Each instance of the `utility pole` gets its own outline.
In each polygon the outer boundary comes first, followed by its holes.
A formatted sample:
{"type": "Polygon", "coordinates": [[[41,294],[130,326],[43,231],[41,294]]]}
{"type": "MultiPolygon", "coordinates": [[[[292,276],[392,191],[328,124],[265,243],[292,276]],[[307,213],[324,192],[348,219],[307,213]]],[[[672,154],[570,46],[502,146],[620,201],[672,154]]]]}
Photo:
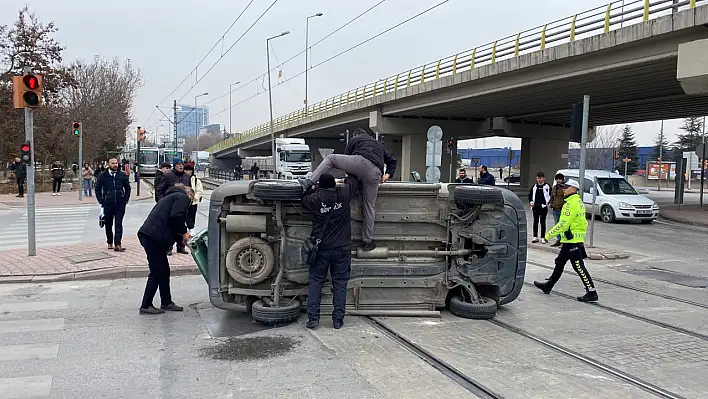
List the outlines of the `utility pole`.
{"type": "MultiPolygon", "coordinates": [[[[28,224],[28,256],[36,256],[35,211],[36,206],[35,201],[35,154],[33,138],[33,109],[29,107],[24,107],[25,125],[25,140],[30,146],[30,161],[26,167],[27,173],[27,202],[28,224]]],[[[32,73],[31,67],[25,66],[23,71],[26,75],[32,73]]]]}
{"type": "Polygon", "coordinates": [[[706,148],[705,150],[706,142],[706,125],[705,127],[706,122],[706,118],[704,115],[703,119],[702,140],[702,151],[700,163],[701,171],[700,179],[701,177],[700,194],[700,207],[703,207],[704,186],[705,170],[706,160],[705,162],[706,154],[706,148]]]}
{"type": "Polygon", "coordinates": [[[579,193],[581,200],[584,196],[585,176],[585,169],[587,146],[588,125],[590,100],[590,95],[584,95],[583,100],[583,108],[582,131],[580,147],[579,181],[580,188],[579,193]]]}
{"type": "MultiPolygon", "coordinates": [[[[83,142],[82,125],[80,122],[79,127],[79,157],[78,155],[79,161],[79,166],[78,170],[81,171],[83,168],[83,142]]],[[[79,187],[79,200],[82,201],[83,199],[83,187],[79,187]]],[[[79,181],[83,183],[83,180],[81,176],[79,176],[79,181]]]]}
{"type": "Polygon", "coordinates": [[[660,149],[659,160],[658,180],[657,191],[660,191],[661,187],[661,176],[663,171],[662,167],[663,155],[663,146],[664,134],[663,132],[664,122],[662,119],[661,123],[660,136],[660,149]]]}
{"type": "Polygon", "coordinates": [[[315,17],[319,17],[323,15],[322,13],[318,13],[313,15],[306,18],[306,35],[305,58],[306,65],[305,72],[305,97],[304,101],[305,109],[305,116],[308,116],[308,82],[309,64],[308,59],[309,61],[309,19],[315,17]]]}
{"type": "Polygon", "coordinates": [[[276,38],[284,36],[290,33],[289,31],[285,31],[278,35],[271,37],[266,40],[267,60],[268,88],[269,105],[270,121],[270,131],[273,168],[272,175],[275,177],[277,160],[274,131],[273,111],[272,100],[271,87],[270,64],[270,60],[269,56],[270,50],[269,41],[276,38]]]}
{"type": "Polygon", "coordinates": [[[173,107],[174,129],[173,146],[176,153],[177,145],[177,127],[178,123],[177,116],[177,102],[178,101],[174,100],[173,107]]]}

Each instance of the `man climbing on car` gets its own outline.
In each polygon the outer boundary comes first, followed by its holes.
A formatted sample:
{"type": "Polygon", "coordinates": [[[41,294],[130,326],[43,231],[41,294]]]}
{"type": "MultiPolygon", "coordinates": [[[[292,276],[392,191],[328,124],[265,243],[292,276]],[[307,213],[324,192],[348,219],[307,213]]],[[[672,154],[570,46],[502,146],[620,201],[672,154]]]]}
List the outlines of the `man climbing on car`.
{"type": "Polygon", "coordinates": [[[560,251],[555,261],[555,267],[550,278],[544,282],[534,281],[534,285],[548,295],[562,275],[566,263],[569,259],[574,269],[581,279],[586,290],[586,295],[576,298],[582,302],[597,302],[598,296],[593,281],[584,264],[583,258],[587,258],[584,244],[588,223],[587,223],[585,207],[578,193],[580,185],[576,180],[568,180],[565,184],[565,202],[561,211],[560,220],[545,236],[546,241],[559,234],[561,238],[561,246],[560,251]]]}
{"type": "Polygon", "coordinates": [[[364,243],[362,249],[370,251],[376,248],[373,238],[374,234],[375,206],[378,193],[378,185],[385,182],[394,175],[397,163],[394,157],[385,150],[382,144],[378,141],[367,131],[361,128],[355,130],[345,149],[344,154],[334,154],[327,156],[313,173],[310,179],[298,179],[306,193],[320,178],[324,174],[335,168],[355,176],[361,181],[363,198],[362,208],[363,214],[362,239],[364,243]]]}

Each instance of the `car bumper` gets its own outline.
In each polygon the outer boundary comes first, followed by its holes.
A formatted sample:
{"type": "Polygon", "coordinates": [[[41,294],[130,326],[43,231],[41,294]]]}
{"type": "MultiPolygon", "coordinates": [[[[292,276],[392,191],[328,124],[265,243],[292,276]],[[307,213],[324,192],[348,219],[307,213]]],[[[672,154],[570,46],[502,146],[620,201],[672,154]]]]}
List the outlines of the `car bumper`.
{"type": "Polygon", "coordinates": [[[615,210],[615,218],[618,220],[629,221],[654,220],[658,219],[659,215],[659,210],[652,210],[648,213],[641,213],[636,210],[615,210]]]}

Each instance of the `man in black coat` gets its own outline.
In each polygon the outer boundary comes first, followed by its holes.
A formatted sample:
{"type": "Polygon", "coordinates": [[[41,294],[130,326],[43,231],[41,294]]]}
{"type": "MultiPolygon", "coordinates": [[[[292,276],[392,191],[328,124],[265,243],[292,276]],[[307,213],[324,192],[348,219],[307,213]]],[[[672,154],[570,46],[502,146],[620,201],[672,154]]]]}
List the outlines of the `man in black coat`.
{"type": "Polygon", "coordinates": [[[345,311],[347,286],[350,274],[351,258],[351,217],[350,202],[361,186],[359,179],[351,175],[346,179],[342,187],[337,187],[333,176],[329,174],[322,174],[319,179],[317,190],[310,194],[306,193],[303,197],[301,203],[313,216],[313,229],[310,236],[319,241],[317,257],[310,266],[307,305],[308,321],[306,327],[311,329],[317,327],[319,323],[321,294],[322,289],[329,270],[331,277],[334,309],[332,315],[334,329],[342,328],[345,311]]]}
{"type": "MultiPolygon", "coordinates": [[[[158,201],[165,196],[167,191],[176,184],[182,184],[188,187],[191,186],[190,176],[184,172],[184,163],[182,159],[175,157],[173,160],[173,169],[168,172],[163,176],[159,186],[156,189],[156,201],[158,201]]],[[[177,253],[188,254],[188,252],[181,237],[175,237],[175,241],[177,244],[177,253]]],[[[169,247],[168,254],[172,254],[172,247],[169,247]]]]}
{"type": "Polygon", "coordinates": [[[156,202],[158,201],[157,190],[161,183],[165,174],[169,172],[171,168],[171,164],[167,163],[163,163],[159,166],[161,167],[156,171],[154,179],[153,186],[155,193],[154,197],[156,202]]]}
{"type": "Polygon", "coordinates": [[[129,176],[119,169],[118,160],[114,158],[109,160],[109,169],[98,176],[96,183],[95,192],[96,198],[103,208],[105,220],[105,227],[108,249],[112,249],[117,252],[124,252],[125,248],[122,247],[121,243],[123,232],[123,226],[122,224],[131,191],[129,176]],[[115,218],[115,236],[113,233],[113,226],[115,218]]]}
{"type": "Polygon", "coordinates": [[[19,159],[20,158],[15,158],[15,162],[11,166],[11,170],[14,172],[18,188],[19,194],[16,196],[20,198],[24,197],[24,186],[26,178],[26,164],[19,159]]]}
{"type": "Polygon", "coordinates": [[[138,232],[138,238],[146,253],[149,267],[149,274],[139,314],[160,314],[166,311],[183,311],[182,307],[178,306],[172,301],[169,283],[170,270],[167,252],[174,242],[174,237],[179,235],[184,244],[190,237],[185,223],[187,211],[194,197],[194,190],[181,184],[177,184],[167,190],[166,194],[154,207],[138,232]],[[155,308],[152,302],[159,287],[161,303],[160,309],[155,308]]]}

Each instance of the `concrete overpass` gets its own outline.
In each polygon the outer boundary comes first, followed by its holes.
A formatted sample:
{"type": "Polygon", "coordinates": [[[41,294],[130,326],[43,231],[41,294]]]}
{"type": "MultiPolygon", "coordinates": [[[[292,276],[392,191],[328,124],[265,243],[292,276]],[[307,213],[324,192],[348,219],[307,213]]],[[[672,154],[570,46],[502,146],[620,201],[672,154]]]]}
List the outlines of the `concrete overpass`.
{"type": "MultiPolygon", "coordinates": [[[[408,180],[411,170],[425,171],[425,132],[433,123],[441,126],[445,136],[458,140],[495,136],[522,137],[522,185],[530,184],[539,169],[548,174],[566,166],[572,103],[581,101],[584,94],[591,95],[590,126],[706,115],[708,111],[708,8],[705,2],[666,0],[625,2],[623,11],[619,2],[504,39],[376,82],[313,105],[307,111],[299,110],[274,120],[275,136],[308,137],[316,159],[318,147],[344,149],[338,138],[345,129],[367,126],[386,137],[385,146],[398,158],[401,180],[408,180]]],[[[263,124],[211,148],[218,164],[234,153],[264,155],[270,154],[270,124],[263,124]]],[[[444,182],[448,177],[448,167],[441,168],[444,182]]],[[[450,160],[443,157],[443,165],[448,165],[450,160]]]]}

